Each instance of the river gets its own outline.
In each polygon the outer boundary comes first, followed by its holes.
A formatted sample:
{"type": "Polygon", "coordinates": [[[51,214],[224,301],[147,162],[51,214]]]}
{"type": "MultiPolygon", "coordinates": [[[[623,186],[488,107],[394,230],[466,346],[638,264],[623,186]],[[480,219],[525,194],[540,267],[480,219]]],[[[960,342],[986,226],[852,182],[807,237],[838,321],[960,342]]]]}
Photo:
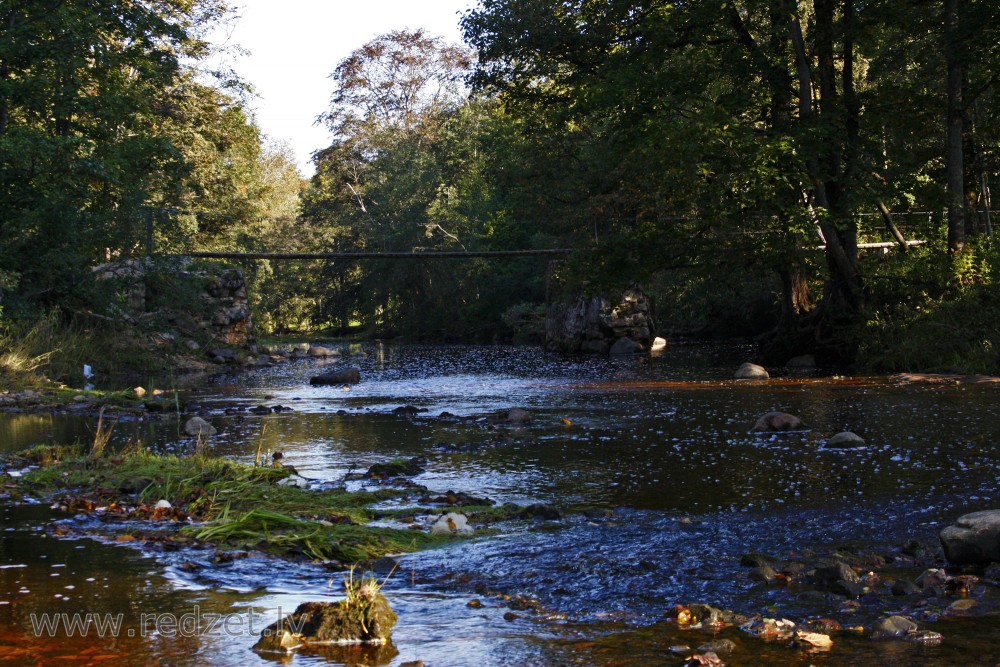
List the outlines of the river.
{"type": "MultiPolygon", "coordinates": [[[[797,620],[829,615],[845,625],[868,625],[887,611],[885,602],[854,608],[750,580],[739,558],[750,551],[791,558],[848,549],[860,553],[894,553],[911,540],[933,545],[939,530],[966,512],[1000,507],[1000,434],[995,385],[904,385],[879,377],[790,376],[759,383],[729,379],[749,350],[730,346],[674,346],[653,357],[596,358],[549,355],[530,347],[372,345],[349,361],[361,368],[362,382],[349,388],[309,386],[308,379],[333,363],[308,359],[219,377],[193,395],[221,431],[212,441],[213,451],[251,462],[259,447],[280,452],[305,477],[332,482],[394,457],[426,457],[426,471],[413,480],[437,492],[462,491],[501,502],[548,503],[567,512],[563,520],[513,523],[490,535],[444,549],[403,556],[384,589],[400,617],[392,649],[376,654],[350,649],[293,657],[293,664],[399,664],[421,658],[428,666],[507,665],[680,665],[670,646],[702,644],[713,636],[682,631],[663,617],[675,604],[702,602],[748,614],[759,613],[797,620]],[[801,416],[808,428],[792,434],[764,435],[750,432],[758,415],[775,409],[801,416]],[[512,407],[528,409],[534,418],[526,427],[492,427],[466,418],[512,407]],[[863,449],[840,451],[823,448],[825,439],[847,429],[868,441],[863,449]],[[280,404],[294,410],[263,416],[223,413],[226,407],[280,404]],[[542,613],[514,610],[501,597],[522,595],[541,603],[542,613]],[[404,404],[427,410],[412,419],[392,414],[404,404]]],[[[90,540],[55,539],[43,527],[58,516],[43,506],[0,506],[4,525],[0,547],[0,658],[54,665],[67,656],[105,665],[244,665],[270,662],[249,651],[254,631],[305,600],[336,598],[340,577],[310,565],[277,563],[254,557],[191,574],[183,562],[206,557],[90,540]],[[31,625],[31,615],[80,612],[122,615],[117,639],[71,638],[61,629],[51,638],[31,625]],[[216,614],[231,627],[204,631],[216,614]],[[154,627],[156,620],[172,618],[181,626],[154,627]]],[[[942,618],[925,626],[946,636],[941,646],[874,641],[848,633],[836,636],[832,652],[812,653],[726,631],[738,648],[724,660],[730,665],[997,665],[1000,661],[1000,621],[994,613],[942,618]]],[[[9,451],[41,441],[86,440],[90,419],[65,416],[8,415],[0,417],[0,446],[9,451]]],[[[114,429],[118,444],[137,439],[159,451],[182,451],[191,444],[178,436],[180,422],[169,417],[155,422],[120,422],[114,429]]],[[[974,592],[981,609],[993,610],[998,597],[995,587],[974,592]]],[[[889,574],[912,579],[921,571],[901,565],[889,574]]]]}

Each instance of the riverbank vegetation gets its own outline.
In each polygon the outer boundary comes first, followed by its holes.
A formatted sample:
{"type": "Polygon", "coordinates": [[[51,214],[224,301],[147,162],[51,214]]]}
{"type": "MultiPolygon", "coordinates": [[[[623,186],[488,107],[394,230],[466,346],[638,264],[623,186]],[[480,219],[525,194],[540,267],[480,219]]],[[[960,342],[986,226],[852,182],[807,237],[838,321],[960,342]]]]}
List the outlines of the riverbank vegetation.
{"type": "Polygon", "coordinates": [[[880,371],[931,370],[1000,373],[990,186],[998,171],[997,39],[1000,11],[986,0],[922,0],[906,5],[829,0],[705,3],[618,1],[604,4],[485,0],[461,18],[466,45],[450,45],[422,31],[397,31],[370,39],[339,63],[331,63],[331,105],[316,112],[335,138],[315,153],[316,175],[306,182],[287,149],[262,134],[247,107],[252,88],[228,72],[212,71],[207,31],[233,18],[223,0],[76,5],[30,0],[0,9],[0,378],[6,384],[43,376],[68,378],[94,354],[76,342],[140,339],[151,331],[124,321],[95,284],[94,266],[158,254],[203,250],[308,252],[455,251],[566,248],[573,255],[559,268],[537,258],[418,261],[258,262],[243,267],[257,325],[264,333],[321,330],[439,340],[536,339],[549,278],[556,273],[572,290],[593,294],[641,283],[657,302],[660,334],[755,337],[767,362],[811,352],[823,363],[880,371]]]}
{"type": "MultiPolygon", "coordinates": [[[[117,453],[92,446],[87,453],[73,446],[40,446],[9,458],[7,465],[28,469],[7,486],[23,496],[42,498],[65,511],[99,516],[121,539],[162,539],[162,526],[172,527],[170,538],[179,544],[213,545],[225,552],[254,550],[277,556],[346,565],[443,544],[455,538],[425,530],[370,525],[375,518],[415,513],[415,509],[375,511],[375,504],[404,497],[409,491],[390,488],[351,492],[339,487],[308,489],[281,482],[294,474],[288,468],[246,465],[208,454],[203,448],[188,456],[155,455],[134,446],[117,453]]],[[[495,508],[478,508],[495,519],[499,514],[495,508]]],[[[477,508],[467,509],[473,517],[477,508]]]]}

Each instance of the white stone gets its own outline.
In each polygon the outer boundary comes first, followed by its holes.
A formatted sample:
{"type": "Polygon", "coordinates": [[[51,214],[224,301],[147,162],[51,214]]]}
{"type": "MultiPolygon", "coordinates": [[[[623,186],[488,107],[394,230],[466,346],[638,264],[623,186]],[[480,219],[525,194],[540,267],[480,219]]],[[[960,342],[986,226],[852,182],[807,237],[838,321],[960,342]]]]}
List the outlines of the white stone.
{"type": "Polygon", "coordinates": [[[769,375],[766,369],[758,365],[747,362],[739,367],[734,376],[737,379],[769,379],[769,375]]]}
{"type": "Polygon", "coordinates": [[[308,489],[310,486],[308,481],[300,476],[296,475],[292,475],[277,482],[278,486],[286,486],[303,489],[308,489]]]}
{"type": "Polygon", "coordinates": [[[432,535],[463,534],[472,534],[475,530],[468,524],[468,520],[465,515],[453,512],[449,512],[436,520],[432,526],[430,531],[432,535]]]}

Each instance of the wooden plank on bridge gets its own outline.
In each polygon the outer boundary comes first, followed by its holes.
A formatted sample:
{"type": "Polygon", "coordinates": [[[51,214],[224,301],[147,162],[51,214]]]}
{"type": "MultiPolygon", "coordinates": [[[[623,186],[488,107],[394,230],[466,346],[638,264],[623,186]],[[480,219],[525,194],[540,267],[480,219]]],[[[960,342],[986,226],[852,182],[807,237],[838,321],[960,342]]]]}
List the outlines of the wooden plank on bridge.
{"type": "Polygon", "coordinates": [[[257,253],[227,252],[198,252],[184,253],[184,255],[192,258],[267,260],[367,260],[390,259],[394,260],[496,258],[527,256],[546,256],[557,257],[569,255],[571,251],[567,249],[537,249],[531,250],[483,251],[377,252],[292,253],[275,253],[263,252],[257,253]]]}

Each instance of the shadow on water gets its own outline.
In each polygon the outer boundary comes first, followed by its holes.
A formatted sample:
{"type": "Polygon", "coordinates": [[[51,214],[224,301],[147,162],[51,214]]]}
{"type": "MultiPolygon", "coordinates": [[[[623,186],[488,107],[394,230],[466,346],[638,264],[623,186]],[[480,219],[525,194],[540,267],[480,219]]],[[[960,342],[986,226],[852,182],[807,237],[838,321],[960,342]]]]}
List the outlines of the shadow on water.
{"type": "MultiPolygon", "coordinates": [[[[849,547],[866,552],[896,549],[911,539],[933,542],[938,531],[962,513],[999,506],[1000,456],[993,447],[1000,430],[993,414],[996,386],[903,386],[880,378],[784,377],[761,383],[729,380],[746,349],[677,347],[653,358],[577,358],[546,355],[530,348],[371,346],[366,356],[331,362],[302,360],[247,374],[224,376],[190,398],[220,430],[210,446],[217,452],[250,462],[258,450],[280,452],[305,477],[338,482],[348,473],[399,457],[425,456],[427,470],[414,480],[438,493],[450,489],[517,503],[546,502],[577,511],[562,521],[510,526],[497,536],[405,557],[385,588],[401,619],[394,636],[394,655],[298,655],[294,663],[395,664],[419,658],[431,665],[682,664],[667,649],[675,644],[699,645],[705,638],[663,622],[665,611],[680,602],[704,602],[745,612],[762,611],[799,620],[832,611],[778,587],[750,582],[738,559],[755,550],[782,557],[849,547]],[[757,416],[773,409],[801,415],[807,429],[777,436],[749,432],[757,416]],[[349,387],[312,387],[307,380],[334,364],[358,365],[364,381],[349,387]],[[547,613],[506,619],[501,594],[538,598],[547,613]],[[862,450],[836,451],[823,448],[828,436],[850,429],[868,441],[862,450]],[[491,424],[480,416],[517,406],[533,413],[530,425],[491,424]],[[294,411],[255,416],[245,408],[280,404],[294,411]],[[427,411],[404,417],[392,412],[402,405],[427,411]],[[470,598],[482,598],[482,609],[467,608],[470,598]]],[[[93,610],[121,610],[131,619],[150,607],[183,614],[197,605],[217,613],[275,610],[329,594],[330,575],[314,567],[271,563],[254,557],[221,569],[207,564],[192,575],[174,553],[140,554],[120,546],[45,538],[38,529],[41,509],[5,508],[12,526],[0,542],[0,651],[33,650],[54,657],[83,645],[25,638],[25,612],[83,608],[83,595],[96,595],[93,610]],[[46,569],[49,557],[67,564],[59,578],[46,569]]],[[[724,631],[738,645],[730,665],[996,665],[1000,660],[1000,625],[990,616],[935,623],[947,641],[935,648],[841,636],[830,653],[811,654],[724,631]]],[[[257,660],[245,635],[199,635],[172,642],[163,634],[116,643],[107,664],[246,664],[257,660]]],[[[3,442],[87,440],[86,419],[16,415],[0,420],[3,442]]],[[[178,420],[117,424],[116,443],[137,438],[156,451],[188,451],[194,443],[179,436],[178,420]]],[[[885,609],[865,607],[842,614],[842,624],[869,623],[885,609]]],[[[980,598],[985,606],[997,604],[992,588],[980,598]]]]}

